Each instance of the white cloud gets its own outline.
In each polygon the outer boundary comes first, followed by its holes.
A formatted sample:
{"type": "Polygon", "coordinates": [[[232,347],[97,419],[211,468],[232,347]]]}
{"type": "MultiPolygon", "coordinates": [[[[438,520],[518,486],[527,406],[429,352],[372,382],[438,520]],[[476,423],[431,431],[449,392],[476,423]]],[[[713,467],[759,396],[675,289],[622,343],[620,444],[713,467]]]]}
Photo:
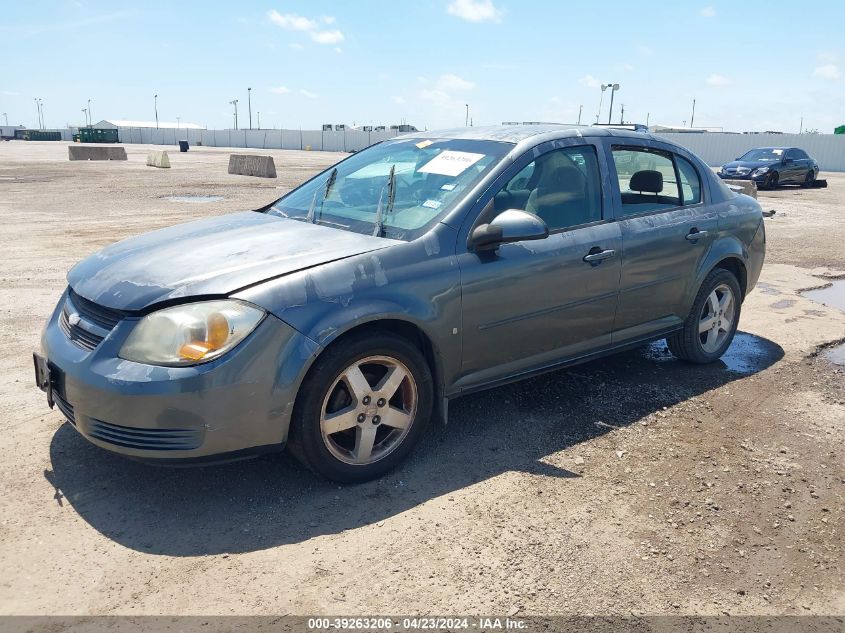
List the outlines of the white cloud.
{"type": "MultiPolygon", "coordinates": [[[[288,30],[308,33],[311,39],[318,44],[331,45],[341,43],[345,38],[344,34],[338,29],[326,30],[319,30],[320,22],[329,25],[334,24],[337,20],[332,16],[321,16],[318,20],[295,14],[281,14],[275,10],[271,10],[266,14],[271,22],[284,29],[288,30]]],[[[291,45],[292,48],[300,48],[302,47],[295,47],[291,45]]]]}
{"type": "Polygon", "coordinates": [[[344,50],[340,47],[337,47],[334,49],[336,53],[341,54],[343,51],[344,50]]]}
{"type": "Polygon", "coordinates": [[[707,78],[706,82],[708,85],[716,87],[725,87],[730,85],[733,83],[731,79],[719,74],[712,74],[707,78]]]}
{"type": "Polygon", "coordinates": [[[580,84],[589,88],[597,88],[601,86],[601,82],[595,78],[591,75],[588,74],[578,80],[580,84]]]}
{"type": "Polygon", "coordinates": [[[267,15],[270,20],[282,28],[289,30],[300,31],[311,31],[317,28],[317,24],[314,20],[295,14],[281,14],[275,10],[270,10],[267,15]]]}
{"type": "Polygon", "coordinates": [[[344,34],[339,30],[331,30],[329,31],[312,31],[310,35],[313,41],[320,44],[336,44],[344,40],[344,34]]]}
{"type": "Polygon", "coordinates": [[[819,53],[818,58],[819,62],[826,64],[830,64],[838,62],[838,56],[835,52],[829,51],[819,53]]]}
{"type": "Polygon", "coordinates": [[[4,90],[3,92],[2,90],[2,95],[5,96],[16,97],[21,95],[21,93],[13,91],[4,90]]]}
{"type": "Polygon", "coordinates": [[[475,83],[472,82],[453,74],[444,74],[439,77],[436,83],[436,89],[446,92],[452,91],[463,92],[471,90],[475,87],[475,83]]]}
{"type": "Polygon", "coordinates": [[[447,5],[447,13],[467,21],[474,22],[482,22],[487,21],[500,22],[503,15],[504,11],[496,7],[491,0],[454,0],[447,5]]]}
{"type": "Polygon", "coordinates": [[[837,80],[842,76],[839,68],[836,64],[830,63],[828,64],[824,64],[816,67],[813,72],[813,76],[830,80],[837,80]]]}
{"type": "Polygon", "coordinates": [[[298,93],[310,99],[315,99],[319,96],[317,94],[309,91],[305,89],[300,89],[298,93]]]}
{"type": "Polygon", "coordinates": [[[700,14],[702,17],[709,18],[715,17],[717,13],[714,7],[710,6],[706,6],[700,10],[700,14]]]}
{"type": "Polygon", "coordinates": [[[291,90],[285,86],[279,86],[270,89],[270,92],[277,94],[288,94],[291,90]]]}
{"type": "Polygon", "coordinates": [[[407,102],[406,101],[403,97],[395,95],[391,97],[392,101],[397,104],[404,104],[407,102]]]}

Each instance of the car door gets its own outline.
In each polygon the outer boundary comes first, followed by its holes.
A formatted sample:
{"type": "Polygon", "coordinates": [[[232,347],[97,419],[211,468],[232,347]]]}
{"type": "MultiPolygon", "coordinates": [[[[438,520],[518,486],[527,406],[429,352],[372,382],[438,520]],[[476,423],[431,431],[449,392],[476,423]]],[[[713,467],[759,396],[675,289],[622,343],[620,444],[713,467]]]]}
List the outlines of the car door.
{"type": "Polygon", "coordinates": [[[694,162],[654,142],[632,143],[623,145],[609,144],[609,163],[615,172],[612,184],[615,213],[620,227],[622,242],[620,293],[613,334],[614,344],[655,335],[675,327],[687,317],[688,299],[697,269],[712,244],[718,225],[717,215],[706,203],[707,191],[702,187],[703,180],[694,162]]]}
{"type": "Polygon", "coordinates": [[[521,158],[489,188],[465,222],[458,245],[458,260],[461,272],[463,329],[460,388],[468,388],[547,366],[610,344],[620,273],[618,250],[621,245],[619,228],[606,211],[609,201],[601,175],[606,166],[597,147],[579,138],[581,145],[563,146],[560,141],[540,146],[521,158]],[[550,233],[545,239],[503,244],[495,252],[477,253],[466,248],[466,239],[474,228],[513,206],[536,214],[547,223],[550,233]]]}
{"type": "Polygon", "coordinates": [[[794,149],[789,149],[785,151],[782,165],[780,183],[790,183],[803,182],[803,178],[806,171],[798,154],[794,149]]]}

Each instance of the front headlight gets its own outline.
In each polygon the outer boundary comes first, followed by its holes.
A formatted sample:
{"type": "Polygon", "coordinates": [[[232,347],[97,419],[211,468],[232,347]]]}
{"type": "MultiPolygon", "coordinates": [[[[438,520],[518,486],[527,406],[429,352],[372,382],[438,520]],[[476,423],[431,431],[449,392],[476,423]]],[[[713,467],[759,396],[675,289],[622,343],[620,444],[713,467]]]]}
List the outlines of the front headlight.
{"type": "Polygon", "coordinates": [[[233,300],[214,300],[176,306],[154,312],[142,318],[135,327],[121,349],[119,355],[123,359],[147,364],[166,365],[191,365],[209,361],[220,356],[241,342],[258,324],[265,314],[261,309],[241,301],[233,300]]]}
{"type": "Polygon", "coordinates": [[[769,171],[769,167],[765,166],[764,167],[760,167],[754,170],[753,169],[752,176],[757,175],[761,175],[769,171]]]}

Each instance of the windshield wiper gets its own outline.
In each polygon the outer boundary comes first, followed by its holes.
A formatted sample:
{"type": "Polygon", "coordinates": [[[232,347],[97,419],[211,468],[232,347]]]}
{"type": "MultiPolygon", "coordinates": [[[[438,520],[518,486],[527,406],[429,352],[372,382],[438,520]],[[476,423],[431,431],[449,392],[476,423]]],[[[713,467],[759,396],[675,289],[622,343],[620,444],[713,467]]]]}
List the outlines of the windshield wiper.
{"type": "Polygon", "coordinates": [[[374,224],[373,236],[380,237],[384,229],[384,216],[392,212],[395,199],[395,164],[392,164],[389,174],[388,181],[386,186],[387,192],[387,201],[386,208],[383,208],[383,200],[385,188],[381,190],[378,202],[374,224]]]}
{"type": "MultiPolygon", "coordinates": [[[[324,186],[324,193],[320,205],[320,216],[322,213],[323,202],[327,199],[336,180],[337,174],[337,168],[334,168],[330,174],[324,186]]],[[[310,223],[315,223],[315,212],[317,197],[319,190],[316,190],[314,195],[305,220],[310,223]]]]}

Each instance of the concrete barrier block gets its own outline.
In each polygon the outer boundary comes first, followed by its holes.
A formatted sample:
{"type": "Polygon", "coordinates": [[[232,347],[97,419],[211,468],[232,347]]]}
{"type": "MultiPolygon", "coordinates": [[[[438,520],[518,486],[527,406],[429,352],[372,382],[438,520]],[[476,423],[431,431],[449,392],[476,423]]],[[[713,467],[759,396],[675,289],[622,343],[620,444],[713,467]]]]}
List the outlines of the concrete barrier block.
{"type": "Polygon", "coordinates": [[[68,145],[69,155],[69,160],[127,160],[126,152],[124,147],[120,146],[88,145],[68,145]]]}
{"type": "Polygon", "coordinates": [[[750,196],[756,199],[758,190],[755,182],[748,180],[732,180],[726,179],[722,181],[734,190],[738,190],[739,192],[750,196]]]}
{"type": "Polygon", "coordinates": [[[228,170],[229,174],[243,175],[270,178],[276,178],[277,176],[274,161],[271,156],[251,155],[244,155],[232,154],[229,159],[228,170]]]}
{"type": "Polygon", "coordinates": [[[169,168],[171,167],[168,155],[166,151],[150,151],[147,156],[147,166],[150,166],[160,168],[169,168]]]}

